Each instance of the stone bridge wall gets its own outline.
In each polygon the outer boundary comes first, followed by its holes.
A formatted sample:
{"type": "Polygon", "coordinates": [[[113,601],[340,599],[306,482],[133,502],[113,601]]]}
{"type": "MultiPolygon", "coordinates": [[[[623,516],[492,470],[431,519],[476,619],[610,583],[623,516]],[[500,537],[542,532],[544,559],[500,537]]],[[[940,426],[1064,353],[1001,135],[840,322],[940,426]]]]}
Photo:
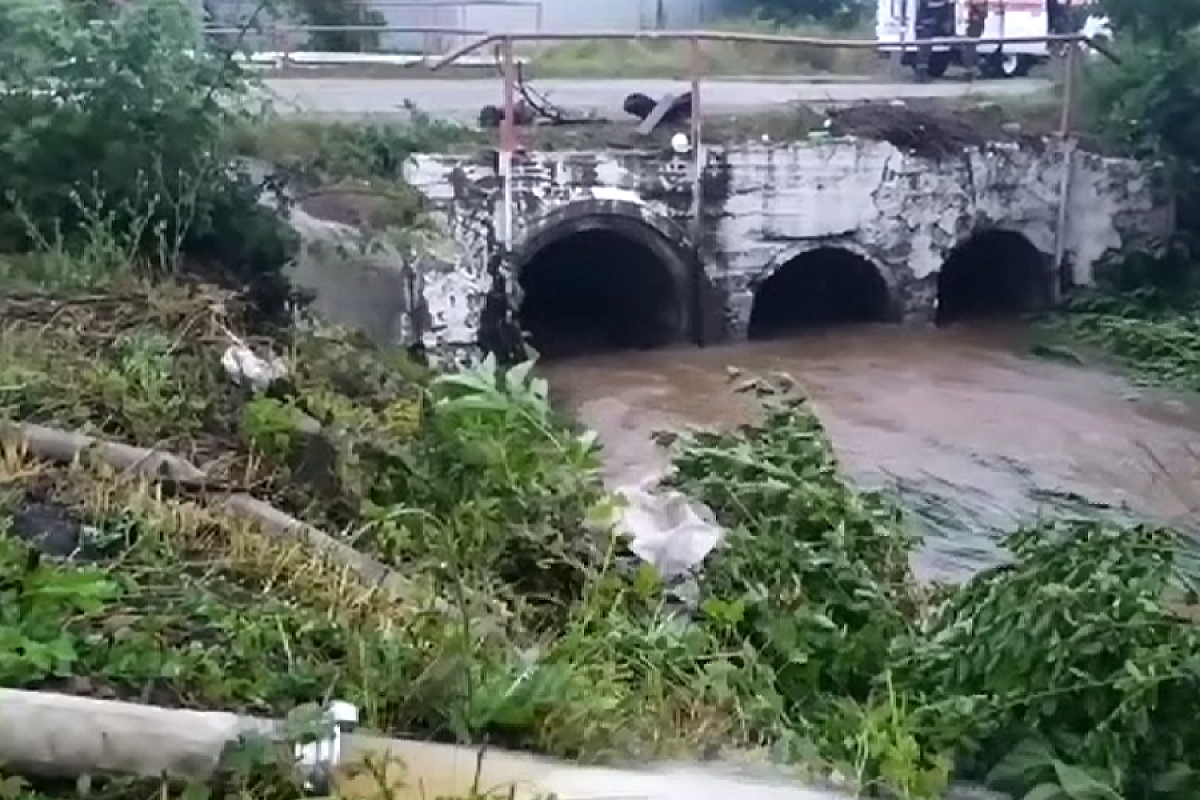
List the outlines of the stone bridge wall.
{"type": "MultiPolygon", "coordinates": [[[[690,158],[662,152],[534,152],[514,169],[514,269],[547,242],[585,227],[619,226],[689,260],[698,252],[710,287],[704,326],[709,340],[744,336],[755,287],[786,262],[810,249],[833,245],[862,255],[880,268],[902,317],[925,320],[932,316],[937,272],[950,251],[979,231],[997,228],[1020,233],[1048,257],[1054,254],[1067,142],[1039,149],[998,144],[939,161],[909,155],[886,143],[847,138],[780,145],[754,144],[707,148],[703,187],[703,226],[694,251],[688,233],[691,203],[690,158]]],[[[429,198],[455,250],[438,265],[425,268],[421,277],[427,310],[422,338],[430,348],[469,346],[477,342],[489,289],[510,304],[519,302],[515,279],[493,259],[502,207],[493,153],[485,156],[422,155],[409,167],[408,180],[429,198]]],[[[1075,151],[1069,184],[1063,287],[1091,283],[1096,265],[1112,251],[1147,247],[1170,231],[1171,206],[1152,169],[1140,163],[1075,151]]]]}

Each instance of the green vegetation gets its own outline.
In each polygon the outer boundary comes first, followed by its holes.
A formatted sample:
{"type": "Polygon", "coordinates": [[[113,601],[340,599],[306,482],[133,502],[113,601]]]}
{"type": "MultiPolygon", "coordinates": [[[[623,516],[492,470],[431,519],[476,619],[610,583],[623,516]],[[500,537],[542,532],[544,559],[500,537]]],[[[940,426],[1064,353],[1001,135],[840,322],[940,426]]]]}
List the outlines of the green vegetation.
{"type": "Polygon", "coordinates": [[[1070,301],[1067,315],[1056,322],[1077,338],[1114,357],[1141,381],[1172,386],[1191,391],[1200,391],[1200,277],[1192,250],[1181,243],[1163,257],[1130,257],[1110,266],[1099,275],[1097,285],[1070,301]]]}
{"type": "Polygon", "coordinates": [[[322,218],[337,220],[376,232],[401,232],[423,227],[425,220],[424,200],[403,181],[401,169],[414,152],[476,147],[488,141],[487,134],[462,125],[432,118],[410,106],[402,123],[385,119],[348,122],[290,117],[244,120],[227,128],[223,143],[232,153],[269,164],[272,171],[286,183],[296,204],[322,218]]]}
{"type": "MultiPolygon", "coordinates": [[[[908,569],[917,538],[886,497],[857,489],[843,475],[814,413],[782,380],[747,383],[765,408],[757,425],[672,440],[676,487],[711,507],[730,537],[705,565],[694,610],[676,610],[655,570],[629,562],[624,545],[602,522],[614,510],[601,482],[596,442],[556,414],[530,364],[439,373],[286,308],[294,299],[281,275],[295,242],[250,169],[229,169],[234,154],[300,154],[288,175],[295,189],[342,181],[387,181],[410,152],[460,134],[431,121],[373,128],[280,126],[226,103],[248,85],[233,64],[182,54],[194,31],[164,3],[131,5],[89,22],[65,7],[4,5],[5,75],[0,181],[0,421],[40,424],[185,456],[200,473],[142,476],[89,456],[67,465],[8,423],[0,431],[0,684],[170,705],[280,715],[334,696],[358,704],[369,729],[470,744],[518,747],[582,760],[641,759],[762,748],[823,778],[836,773],[854,789],[914,800],[939,797],[951,780],[982,781],[1029,800],[1194,798],[1200,790],[1200,632],[1195,625],[1194,561],[1172,531],[1070,519],[1015,532],[1006,540],[1014,559],[957,587],[919,587],[908,569]],[[350,545],[395,578],[380,586],[336,557],[300,544],[255,515],[231,515],[235,499],[248,493],[350,545]],[[220,363],[233,335],[287,362],[289,378],[264,391],[232,385],[220,363]]],[[[206,787],[162,787],[160,796],[297,797],[300,788],[267,752],[206,787]]],[[[0,790],[17,798],[74,796],[78,789],[10,775],[0,790]]],[[[160,793],[160,787],[96,777],[90,795],[132,800],[160,793]]],[[[410,197],[387,226],[420,226],[420,204],[410,197]]]]}
{"type": "Polygon", "coordinates": [[[1113,262],[1100,274],[1097,286],[1074,300],[1065,324],[1080,338],[1113,354],[1143,379],[1200,391],[1200,221],[1200,89],[1193,78],[1200,66],[1200,7],[1193,2],[1150,7],[1127,0],[1110,0],[1104,5],[1121,37],[1116,41],[1123,61],[1118,65],[1103,65],[1089,83],[1092,125],[1123,153],[1161,160],[1177,200],[1176,234],[1158,258],[1139,257],[1113,262]]]}

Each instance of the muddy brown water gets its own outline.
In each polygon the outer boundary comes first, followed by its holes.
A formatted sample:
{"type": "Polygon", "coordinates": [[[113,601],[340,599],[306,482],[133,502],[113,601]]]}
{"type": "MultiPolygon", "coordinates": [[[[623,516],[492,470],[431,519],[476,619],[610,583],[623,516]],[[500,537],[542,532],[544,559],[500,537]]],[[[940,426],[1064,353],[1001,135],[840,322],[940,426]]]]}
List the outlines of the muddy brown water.
{"type": "Polygon", "coordinates": [[[615,483],[637,482],[665,468],[665,456],[649,439],[653,430],[736,425],[753,417],[753,400],[730,392],[729,366],[751,373],[784,372],[796,379],[813,402],[848,470],[864,483],[894,488],[928,537],[913,566],[928,579],[957,580],[1003,557],[995,542],[1003,532],[1047,512],[1110,513],[1168,521],[1191,527],[1200,523],[1200,402],[1162,391],[1139,388],[1110,372],[1030,356],[1030,335],[1021,325],[994,323],[938,329],[912,329],[887,326],[851,327],[735,346],[615,353],[549,362],[542,366],[552,385],[584,422],[601,434],[609,478],[615,483]]]}

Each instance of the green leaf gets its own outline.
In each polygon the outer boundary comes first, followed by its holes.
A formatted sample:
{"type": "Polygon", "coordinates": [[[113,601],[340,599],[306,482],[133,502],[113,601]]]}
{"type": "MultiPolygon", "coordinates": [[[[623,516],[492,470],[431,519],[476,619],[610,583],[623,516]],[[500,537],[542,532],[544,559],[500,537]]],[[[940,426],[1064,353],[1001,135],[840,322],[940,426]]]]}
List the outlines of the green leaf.
{"type": "Polygon", "coordinates": [[[1064,791],[1071,800],[1122,800],[1120,793],[1107,784],[1099,780],[1084,769],[1055,760],[1054,765],[1055,772],[1064,791]]]}
{"type": "Polygon", "coordinates": [[[1152,783],[1153,790],[1156,794],[1169,795],[1182,795],[1186,789],[1196,787],[1200,775],[1193,768],[1186,764],[1176,762],[1167,771],[1155,777],[1152,783]]]}
{"type": "Polygon", "coordinates": [[[1037,785],[1024,795],[1022,800],[1057,800],[1067,796],[1061,786],[1055,783],[1046,782],[1037,785]]]}
{"type": "Polygon", "coordinates": [[[1045,743],[1035,739],[1027,739],[1020,742],[995,765],[986,777],[985,781],[988,786],[1009,789],[1017,786],[1026,785],[1049,776],[1054,763],[1053,754],[1045,743]]]}
{"type": "Polygon", "coordinates": [[[505,374],[505,381],[507,389],[511,394],[518,394],[522,392],[527,388],[530,374],[535,364],[531,359],[511,367],[505,374]]]}

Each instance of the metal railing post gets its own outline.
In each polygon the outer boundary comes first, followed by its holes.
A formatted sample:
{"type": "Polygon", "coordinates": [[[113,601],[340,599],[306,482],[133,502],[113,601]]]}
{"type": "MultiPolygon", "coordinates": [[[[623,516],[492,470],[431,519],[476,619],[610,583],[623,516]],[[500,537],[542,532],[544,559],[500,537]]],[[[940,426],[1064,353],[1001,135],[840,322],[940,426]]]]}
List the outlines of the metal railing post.
{"type": "Polygon", "coordinates": [[[701,247],[703,237],[704,185],[706,154],[702,139],[703,130],[702,119],[701,78],[704,66],[701,41],[693,37],[690,41],[690,74],[691,108],[690,133],[693,157],[692,192],[689,225],[689,235],[693,253],[691,297],[693,335],[698,345],[703,346],[706,338],[704,319],[703,274],[704,264],[701,247]]]}
{"type": "Polygon", "coordinates": [[[1076,83],[1080,53],[1079,43],[1072,43],[1067,46],[1064,69],[1062,106],[1058,135],[1062,163],[1054,241],[1053,280],[1050,290],[1050,300],[1052,304],[1060,303],[1067,278],[1069,266],[1066,259],[1071,191],[1073,185],[1075,144],[1070,135],[1073,123],[1073,107],[1077,88],[1076,83]]]}
{"type": "Polygon", "coordinates": [[[498,168],[502,192],[502,213],[500,243],[503,255],[507,258],[511,251],[513,243],[513,192],[512,179],[514,155],[518,148],[515,114],[516,98],[516,87],[515,64],[512,39],[503,38],[500,45],[504,92],[503,105],[503,115],[500,126],[500,147],[498,155],[498,168]]]}

